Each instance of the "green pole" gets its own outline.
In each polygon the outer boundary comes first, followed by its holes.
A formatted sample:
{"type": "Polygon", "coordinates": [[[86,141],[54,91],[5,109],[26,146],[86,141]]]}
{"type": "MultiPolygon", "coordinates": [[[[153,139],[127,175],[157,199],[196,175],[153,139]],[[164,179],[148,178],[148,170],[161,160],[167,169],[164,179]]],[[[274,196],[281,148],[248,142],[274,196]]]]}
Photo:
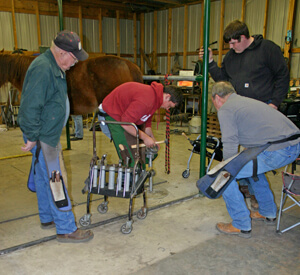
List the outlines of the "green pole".
{"type": "Polygon", "coordinates": [[[62,0],[57,0],[58,2],[59,19],[59,26],[61,32],[63,29],[63,13],[62,4],[62,0]]]}
{"type": "Polygon", "coordinates": [[[209,36],[210,14],[210,0],[205,0],[204,3],[204,42],[203,49],[204,47],[203,66],[203,70],[202,93],[202,101],[201,124],[201,131],[200,164],[200,178],[205,175],[206,157],[206,143],[207,121],[207,113],[208,81],[208,64],[209,54],[208,50],[209,40],[209,36]]]}
{"type": "MultiPolygon", "coordinates": [[[[59,19],[59,28],[61,32],[64,29],[63,24],[63,13],[62,4],[62,0],[57,0],[58,2],[59,19]]],[[[69,150],[71,149],[70,136],[69,125],[69,121],[68,119],[66,126],[66,133],[67,145],[67,149],[69,150]]]]}

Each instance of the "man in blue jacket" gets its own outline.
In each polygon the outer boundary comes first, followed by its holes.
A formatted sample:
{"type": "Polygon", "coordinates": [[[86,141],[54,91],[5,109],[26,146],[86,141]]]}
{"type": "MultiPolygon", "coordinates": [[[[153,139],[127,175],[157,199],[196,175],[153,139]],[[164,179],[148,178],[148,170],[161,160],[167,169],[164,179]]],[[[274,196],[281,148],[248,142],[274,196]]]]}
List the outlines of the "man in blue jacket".
{"type": "Polygon", "coordinates": [[[88,54],[82,49],[80,39],[76,33],[68,31],[63,31],[58,33],[52,43],[51,48],[34,60],[31,64],[27,71],[23,85],[20,107],[18,117],[18,123],[23,133],[25,143],[21,149],[25,152],[31,151],[32,155],[32,171],[34,171],[34,180],[38,203],[40,221],[42,229],[56,227],[57,235],[57,240],[61,242],[82,242],[87,241],[93,238],[93,233],[89,230],[83,230],[77,229],[70,200],[65,185],[62,189],[64,194],[55,191],[53,185],[63,181],[60,176],[62,171],[59,156],[61,151],[60,138],[63,128],[68,120],[70,107],[67,92],[66,71],[76,64],[78,60],[82,61],[88,58],[88,54]]]}

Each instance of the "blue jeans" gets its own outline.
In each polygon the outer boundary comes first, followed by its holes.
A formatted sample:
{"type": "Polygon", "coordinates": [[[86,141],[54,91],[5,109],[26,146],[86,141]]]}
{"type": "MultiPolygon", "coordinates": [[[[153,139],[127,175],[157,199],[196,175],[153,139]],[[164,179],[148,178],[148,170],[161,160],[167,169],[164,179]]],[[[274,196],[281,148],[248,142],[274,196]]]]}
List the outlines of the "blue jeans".
{"type": "MultiPolygon", "coordinates": [[[[34,179],[38,203],[39,215],[41,223],[45,223],[54,221],[56,228],[57,234],[66,234],[74,232],[77,228],[75,224],[75,219],[74,214],[70,211],[59,211],[55,204],[53,200],[49,182],[50,177],[48,175],[47,169],[43,154],[41,149],[39,156],[39,160],[34,167],[34,165],[36,158],[36,146],[31,150],[32,156],[32,168],[34,172],[35,170],[34,179]]],[[[25,143],[27,139],[24,135],[24,137],[25,143]]]]}
{"type": "MultiPolygon", "coordinates": [[[[292,146],[289,146],[283,149],[275,151],[264,151],[257,156],[258,165],[258,169],[257,173],[259,177],[259,181],[250,180],[254,193],[259,205],[259,213],[264,216],[270,218],[276,218],[277,209],[272,192],[270,189],[269,184],[263,173],[283,167],[293,162],[300,154],[300,144],[292,146]]],[[[248,209],[243,196],[239,189],[236,179],[245,178],[250,178],[253,173],[253,162],[251,161],[244,166],[233,181],[229,185],[222,195],[226,205],[228,212],[232,219],[232,225],[237,228],[243,230],[251,230],[251,222],[250,213],[248,209]]]]}
{"type": "Polygon", "coordinates": [[[74,120],[75,130],[75,137],[79,138],[83,138],[83,120],[82,115],[72,115],[72,119],[74,120]]]}

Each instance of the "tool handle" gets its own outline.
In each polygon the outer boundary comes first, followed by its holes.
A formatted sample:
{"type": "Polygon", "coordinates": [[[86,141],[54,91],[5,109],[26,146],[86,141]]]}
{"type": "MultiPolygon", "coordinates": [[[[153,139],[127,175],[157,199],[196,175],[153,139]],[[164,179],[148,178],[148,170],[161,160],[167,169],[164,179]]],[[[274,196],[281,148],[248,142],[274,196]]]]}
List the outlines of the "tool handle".
{"type": "Polygon", "coordinates": [[[185,133],[183,131],[182,134],[188,141],[189,139],[185,133]]]}
{"type": "MultiPolygon", "coordinates": [[[[155,142],[155,144],[159,144],[166,143],[166,142],[164,139],[163,141],[159,141],[155,142]]],[[[143,143],[139,145],[140,149],[141,147],[145,147],[147,146],[143,143]]],[[[132,147],[133,149],[138,147],[136,146],[138,145],[131,145],[131,149],[132,147]]]]}

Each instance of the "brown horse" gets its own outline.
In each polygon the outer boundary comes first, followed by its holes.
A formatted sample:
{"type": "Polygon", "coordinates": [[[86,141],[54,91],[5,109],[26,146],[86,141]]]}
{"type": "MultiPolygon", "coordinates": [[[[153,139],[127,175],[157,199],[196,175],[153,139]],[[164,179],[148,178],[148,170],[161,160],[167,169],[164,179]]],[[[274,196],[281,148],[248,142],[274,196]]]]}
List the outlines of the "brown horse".
{"type": "MultiPolygon", "coordinates": [[[[137,65],[125,59],[114,56],[101,56],[103,57],[90,58],[85,61],[78,63],[67,72],[67,84],[71,110],[71,114],[85,114],[94,112],[97,107],[112,90],[121,84],[126,82],[133,81],[143,83],[143,78],[142,73],[137,65]]],[[[34,59],[34,57],[20,55],[0,54],[0,87],[6,83],[9,82],[20,91],[22,91],[22,87],[26,72],[30,64],[34,59]]]]}

